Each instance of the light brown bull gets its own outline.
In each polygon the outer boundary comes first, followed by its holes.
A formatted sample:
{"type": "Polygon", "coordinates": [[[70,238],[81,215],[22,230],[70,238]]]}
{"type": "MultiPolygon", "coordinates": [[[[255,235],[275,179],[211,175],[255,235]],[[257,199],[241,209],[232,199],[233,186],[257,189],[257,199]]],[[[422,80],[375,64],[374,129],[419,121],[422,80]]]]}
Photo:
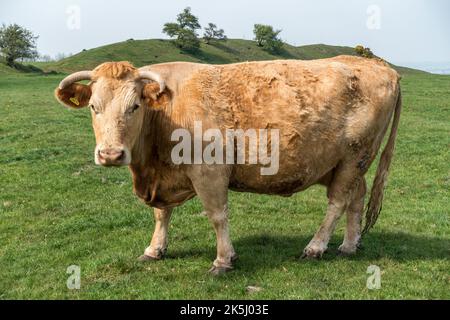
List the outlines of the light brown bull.
{"type": "Polygon", "coordinates": [[[340,215],[347,212],[347,225],[344,240],[339,250],[347,255],[356,252],[361,236],[361,223],[366,189],[365,174],[376,156],[392,118],[392,128],[378,167],[366,215],[366,231],[374,224],[381,208],[382,197],[393,152],[401,108],[401,100],[398,74],[382,61],[345,56],[335,58],[310,61],[287,60],[283,61],[252,62],[226,65],[208,65],[178,62],[153,65],[138,69],[125,62],[114,62],[102,64],[94,70],[75,73],[63,80],[56,91],[56,98],[65,105],[74,108],[90,106],[96,139],[95,162],[102,165],[129,165],[136,195],[154,208],[156,224],[153,237],[140,260],[161,259],[166,251],[169,220],[173,208],[196,196],[200,199],[217,235],[217,257],[213,264],[212,273],[218,273],[231,269],[236,255],[229,237],[227,196],[229,190],[289,196],[314,184],[322,184],[327,187],[328,207],[323,223],[303,252],[303,257],[322,257],[340,215]],[[170,138],[175,129],[185,128],[192,133],[195,121],[201,121],[203,129],[279,129],[279,161],[277,174],[261,175],[262,164],[174,164],[171,153],[176,143],[170,138]],[[76,83],[81,80],[92,80],[88,85],[76,83]]]}

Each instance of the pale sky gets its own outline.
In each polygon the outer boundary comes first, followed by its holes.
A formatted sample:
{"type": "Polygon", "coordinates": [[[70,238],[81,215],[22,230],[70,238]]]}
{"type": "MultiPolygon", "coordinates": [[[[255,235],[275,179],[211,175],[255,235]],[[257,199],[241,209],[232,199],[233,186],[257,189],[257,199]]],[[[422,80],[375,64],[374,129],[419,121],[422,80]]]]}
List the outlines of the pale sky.
{"type": "Polygon", "coordinates": [[[370,47],[376,54],[394,63],[400,63],[404,65],[425,62],[450,62],[450,0],[323,0],[305,1],[283,0],[226,0],[222,1],[192,0],[165,0],[159,1],[115,0],[0,0],[0,23],[17,23],[30,29],[39,36],[38,49],[40,53],[54,56],[58,53],[76,53],[82,50],[129,39],[167,38],[160,32],[164,23],[174,21],[177,15],[185,6],[190,6],[194,14],[198,16],[202,25],[212,22],[224,29],[228,38],[253,39],[252,29],[255,23],[271,24],[278,29],[282,29],[281,38],[290,44],[299,45],[322,43],[328,44],[353,46],[360,44],[370,47]],[[76,13],[79,9],[80,14],[78,20],[76,13]]]}

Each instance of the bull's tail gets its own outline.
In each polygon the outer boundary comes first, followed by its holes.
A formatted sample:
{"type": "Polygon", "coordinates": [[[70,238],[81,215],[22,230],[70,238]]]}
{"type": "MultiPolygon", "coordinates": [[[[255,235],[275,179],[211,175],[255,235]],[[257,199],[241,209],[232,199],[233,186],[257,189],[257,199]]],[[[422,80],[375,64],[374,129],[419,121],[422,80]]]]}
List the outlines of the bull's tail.
{"type": "Polygon", "coordinates": [[[398,128],[402,104],[401,92],[399,86],[399,91],[393,118],[391,130],[387,143],[381,155],[376,174],[371,191],[371,193],[366,212],[366,222],[362,234],[364,235],[370,228],[374,226],[381,211],[384,190],[387,180],[390,165],[394,150],[396,137],[398,128]]]}

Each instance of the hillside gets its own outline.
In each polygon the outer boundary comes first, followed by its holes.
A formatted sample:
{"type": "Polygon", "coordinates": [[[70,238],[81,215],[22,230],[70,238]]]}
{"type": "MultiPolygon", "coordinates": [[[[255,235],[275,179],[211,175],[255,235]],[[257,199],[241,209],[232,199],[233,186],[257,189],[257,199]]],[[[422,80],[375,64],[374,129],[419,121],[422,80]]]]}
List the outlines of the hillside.
{"type": "MultiPolygon", "coordinates": [[[[198,54],[188,54],[175,47],[169,40],[153,39],[151,40],[130,40],[83,51],[70,57],[57,62],[45,63],[35,63],[34,65],[47,72],[53,71],[67,73],[84,69],[91,69],[104,61],[119,61],[126,60],[138,67],[151,64],[173,61],[185,61],[216,64],[224,64],[245,61],[283,59],[301,59],[305,60],[326,58],[344,54],[355,55],[353,47],[333,46],[321,44],[302,46],[297,47],[286,44],[280,54],[271,54],[258,47],[254,41],[238,39],[230,39],[226,41],[214,43],[209,45],[202,43],[201,50],[198,54]]],[[[402,73],[413,73],[422,71],[399,67],[397,69],[402,73]]]]}

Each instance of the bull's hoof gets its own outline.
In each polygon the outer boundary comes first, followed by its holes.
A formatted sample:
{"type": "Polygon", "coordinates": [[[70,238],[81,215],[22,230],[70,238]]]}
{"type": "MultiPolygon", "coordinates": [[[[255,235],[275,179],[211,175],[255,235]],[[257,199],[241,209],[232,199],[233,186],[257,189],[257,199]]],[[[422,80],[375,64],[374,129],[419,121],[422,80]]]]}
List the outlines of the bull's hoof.
{"type": "Polygon", "coordinates": [[[300,258],[306,260],[320,260],[322,258],[323,254],[322,252],[312,252],[314,253],[308,252],[303,252],[300,258]]]}
{"type": "Polygon", "coordinates": [[[211,269],[207,272],[210,274],[214,276],[219,276],[224,274],[234,269],[230,266],[217,266],[213,265],[211,269]]]}
{"type": "Polygon", "coordinates": [[[355,244],[355,246],[347,246],[343,244],[338,248],[338,255],[343,256],[351,256],[356,254],[358,248],[355,244]]]}
{"type": "Polygon", "coordinates": [[[305,248],[301,256],[301,259],[312,259],[316,260],[321,259],[323,255],[326,251],[326,249],[313,246],[309,246],[305,248]]]}
{"type": "Polygon", "coordinates": [[[160,258],[150,256],[143,254],[145,255],[142,255],[136,259],[140,262],[142,262],[157,261],[162,259],[160,258]]]}

